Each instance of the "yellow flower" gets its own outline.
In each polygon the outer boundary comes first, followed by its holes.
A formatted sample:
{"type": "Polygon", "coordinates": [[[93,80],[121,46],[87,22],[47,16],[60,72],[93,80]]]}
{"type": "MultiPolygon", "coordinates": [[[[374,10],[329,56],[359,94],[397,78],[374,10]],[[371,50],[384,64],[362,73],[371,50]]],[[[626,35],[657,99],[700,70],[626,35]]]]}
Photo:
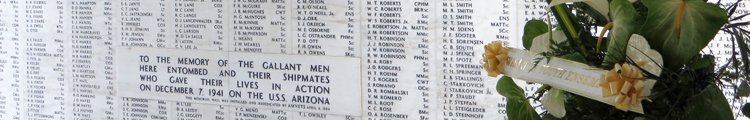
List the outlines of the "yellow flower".
{"type": "Polygon", "coordinates": [[[625,111],[629,110],[631,105],[640,105],[641,96],[644,85],[644,77],[641,70],[635,66],[627,63],[621,65],[617,64],[614,69],[610,70],[607,74],[604,81],[600,83],[602,93],[604,97],[615,96],[615,107],[621,110],[625,111]]]}
{"type": "Polygon", "coordinates": [[[488,73],[489,76],[494,77],[502,73],[506,65],[509,60],[508,53],[509,49],[504,47],[500,41],[494,41],[489,44],[484,46],[485,50],[485,52],[483,56],[483,60],[482,62],[485,69],[488,73]]]}

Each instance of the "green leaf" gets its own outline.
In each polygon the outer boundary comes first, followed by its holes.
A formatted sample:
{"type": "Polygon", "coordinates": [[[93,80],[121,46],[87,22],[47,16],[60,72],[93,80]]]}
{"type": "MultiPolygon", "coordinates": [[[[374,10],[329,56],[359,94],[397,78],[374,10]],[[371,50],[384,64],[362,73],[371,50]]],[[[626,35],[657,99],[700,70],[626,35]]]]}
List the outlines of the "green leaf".
{"type": "Polygon", "coordinates": [[[613,29],[610,32],[610,39],[607,46],[607,54],[606,54],[603,62],[604,66],[613,66],[614,64],[623,62],[625,59],[628,42],[631,36],[636,30],[640,25],[637,21],[640,17],[635,9],[631,3],[626,0],[614,0],[609,4],[611,4],[613,29]]]}
{"type": "Polygon", "coordinates": [[[566,54],[562,56],[559,57],[565,59],[578,62],[583,63],[587,62],[586,61],[586,59],[579,53],[569,53],[571,54],[566,54]]]}
{"type": "Polygon", "coordinates": [[[499,94],[506,97],[506,106],[507,104],[506,110],[508,119],[513,120],[541,120],[541,118],[530,104],[530,102],[525,98],[523,90],[519,87],[518,87],[511,77],[503,76],[498,82],[496,88],[499,94]]]}
{"type": "Polygon", "coordinates": [[[705,88],[702,92],[692,98],[688,99],[686,106],[685,111],[683,118],[685,120],[733,120],[733,114],[728,102],[720,89],[714,84],[711,84],[705,88]]]}
{"type": "Polygon", "coordinates": [[[531,20],[527,22],[524,27],[524,32],[522,37],[523,43],[524,48],[528,49],[526,50],[530,49],[534,38],[545,33],[549,31],[548,28],[547,24],[541,20],[531,20]]]}
{"type": "Polygon", "coordinates": [[[726,23],[728,18],[725,10],[714,4],[707,3],[703,0],[642,0],[642,2],[648,9],[648,15],[645,22],[640,30],[640,34],[647,38],[652,47],[664,56],[664,61],[670,61],[665,63],[666,68],[677,69],[679,68],[696,55],[712,40],[720,28],[726,23]]]}
{"type": "Polygon", "coordinates": [[[507,101],[507,106],[506,110],[508,117],[509,120],[540,120],[542,119],[536,112],[527,99],[523,99],[522,101],[510,100],[507,101]]]}
{"type": "Polygon", "coordinates": [[[525,99],[524,91],[519,87],[518,87],[512,79],[512,78],[505,76],[503,76],[498,82],[496,88],[499,94],[509,99],[525,99]]]}
{"type": "Polygon", "coordinates": [[[607,0],[551,0],[549,6],[553,6],[565,3],[577,2],[581,2],[582,1],[598,12],[602,15],[609,19],[609,9],[610,7],[607,0]]]}
{"type": "Polygon", "coordinates": [[[517,100],[510,100],[510,98],[507,102],[507,109],[506,107],[507,115],[509,120],[541,120],[541,118],[530,104],[530,102],[526,99],[524,99],[520,101],[516,99],[517,100]]]}
{"type": "Polygon", "coordinates": [[[712,66],[713,66],[714,57],[704,57],[706,58],[697,59],[699,60],[695,61],[688,65],[691,69],[696,70],[706,68],[712,66]]]}
{"type": "Polygon", "coordinates": [[[737,90],[736,96],[737,94],[737,96],[746,97],[750,95],[750,85],[748,85],[747,81],[742,81],[738,89],[737,90]]]}
{"type": "Polygon", "coordinates": [[[563,31],[570,42],[568,42],[571,47],[575,48],[579,52],[585,57],[589,56],[587,46],[595,46],[596,42],[589,31],[583,29],[583,24],[579,23],[577,19],[572,12],[572,10],[563,4],[552,6],[551,11],[555,17],[558,23],[558,27],[563,31]]]}

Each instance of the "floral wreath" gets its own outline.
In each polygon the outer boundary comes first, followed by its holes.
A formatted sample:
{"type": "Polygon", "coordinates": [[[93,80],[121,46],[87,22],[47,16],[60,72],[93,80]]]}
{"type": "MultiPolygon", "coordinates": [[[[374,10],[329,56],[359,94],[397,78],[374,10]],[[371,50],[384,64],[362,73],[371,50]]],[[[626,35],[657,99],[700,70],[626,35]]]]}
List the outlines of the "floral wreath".
{"type": "MultiPolygon", "coordinates": [[[[709,3],[704,0],[548,0],[550,6],[546,21],[551,21],[553,15],[557,25],[540,20],[531,20],[525,24],[523,36],[523,48],[513,48],[504,46],[501,42],[495,41],[485,45],[482,63],[489,76],[494,77],[500,76],[496,87],[499,94],[507,98],[506,110],[508,118],[514,120],[559,119],[639,119],[685,119],[690,120],[721,119],[734,119],[732,110],[718,85],[730,84],[735,93],[734,100],[750,95],[749,75],[750,67],[749,31],[744,29],[750,22],[741,20],[749,14],[735,14],[741,0],[724,4],[720,1],[715,3],[709,3]],[[720,32],[729,34],[733,47],[729,62],[717,65],[713,56],[700,52],[720,32]],[[527,97],[512,78],[529,82],[544,84],[531,96],[527,97]],[[541,102],[546,111],[538,114],[531,105],[530,102],[541,102]]],[[[746,114],[750,113],[750,103],[742,106],[742,112],[746,114]]]]}

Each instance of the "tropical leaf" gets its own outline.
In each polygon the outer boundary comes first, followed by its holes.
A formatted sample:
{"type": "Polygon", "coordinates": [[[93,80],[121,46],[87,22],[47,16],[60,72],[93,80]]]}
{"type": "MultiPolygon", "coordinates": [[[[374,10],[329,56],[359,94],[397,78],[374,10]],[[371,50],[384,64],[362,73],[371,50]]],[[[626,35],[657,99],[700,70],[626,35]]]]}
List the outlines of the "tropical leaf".
{"type": "Polygon", "coordinates": [[[610,6],[607,0],[551,0],[549,6],[553,6],[565,3],[578,2],[583,2],[585,3],[595,10],[608,19],[609,19],[609,10],[610,6]]]}
{"type": "Polygon", "coordinates": [[[498,81],[496,88],[499,94],[506,97],[507,106],[506,109],[508,119],[513,120],[541,120],[541,118],[530,104],[530,102],[526,99],[524,95],[524,91],[514,82],[512,78],[504,76],[498,81]]]}
{"type": "Polygon", "coordinates": [[[750,95],[750,85],[748,85],[747,81],[742,81],[738,89],[737,88],[736,96],[746,97],[750,95]]]}
{"type": "Polygon", "coordinates": [[[642,0],[642,2],[648,9],[648,14],[646,20],[640,30],[640,34],[647,38],[654,49],[660,52],[664,57],[664,61],[671,61],[665,63],[666,68],[678,69],[693,57],[699,53],[714,37],[719,29],[726,23],[728,18],[725,10],[714,4],[707,3],[703,0],[642,0]]]}
{"type": "MultiPolygon", "coordinates": [[[[567,5],[563,4],[558,4],[560,5],[555,5],[551,7],[551,11],[555,17],[558,23],[558,28],[563,31],[570,42],[567,42],[569,46],[573,48],[577,52],[581,53],[585,58],[589,58],[589,51],[588,53],[590,47],[596,46],[596,42],[592,36],[591,38],[591,33],[585,29],[583,25],[579,21],[578,23],[577,17],[575,17],[571,10],[567,5]]],[[[587,63],[590,64],[592,63],[587,63]]]]}
{"type": "Polygon", "coordinates": [[[685,120],[732,120],[733,118],[732,111],[725,97],[720,89],[714,84],[711,84],[708,86],[697,95],[695,97],[688,99],[686,106],[685,111],[683,118],[685,120]]]}
{"type": "Polygon", "coordinates": [[[502,76],[504,77],[501,77],[497,84],[496,89],[500,95],[501,95],[509,99],[515,99],[519,98],[521,99],[525,99],[524,93],[522,89],[516,85],[514,81],[511,80],[513,79],[507,76],[502,76]]]}
{"type": "Polygon", "coordinates": [[[611,2],[612,16],[612,29],[610,32],[610,39],[607,46],[607,53],[605,56],[603,64],[605,66],[613,66],[614,64],[623,62],[625,59],[628,42],[631,36],[640,26],[639,22],[637,21],[640,17],[635,9],[631,3],[626,0],[614,0],[611,2]]]}
{"type": "Polygon", "coordinates": [[[549,31],[548,29],[549,29],[547,25],[544,21],[540,20],[531,20],[527,22],[524,27],[524,32],[522,37],[524,49],[525,47],[527,50],[530,49],[534,38],[545,33],[549,31]]]}
{"type": "Polygon", "coordinates": [[[704,57],[695,61],[688,65],[691,69],[695,70],[707,68],[715,65],[714,64],[715,57],[711,56],[704,56],[704,57]]]}
{"type": "Polygon", "coordinates": [[[578,62],[583,63],[585,63],[586,60],[581,54],[577,53],[569,53],[571,54],[566,54],[559,57],[561,58],[569,60],[578,62]]]}
{"type": "Polygon", "coordinates": [[[508,99],[507,104],[507,109],[506,107],[507,115],[509,120],[541,120],[541,118],[530,104],[530,102],[526,99],[521,100],[519,99],[508,99]]]}

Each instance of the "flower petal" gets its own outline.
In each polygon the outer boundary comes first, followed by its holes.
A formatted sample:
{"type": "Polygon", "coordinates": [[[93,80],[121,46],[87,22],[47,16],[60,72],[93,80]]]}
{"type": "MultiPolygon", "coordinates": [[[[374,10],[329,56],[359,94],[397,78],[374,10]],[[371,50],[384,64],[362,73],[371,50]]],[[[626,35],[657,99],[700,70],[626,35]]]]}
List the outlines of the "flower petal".
{"type": "MultiPolygon", "coordinates": [[[[551,51],[549,46],[553,45],[550,43],[550,32],[548,32],[534,38],[530,49],[528,50],[534,53],[538,53],[547,52],[551,51]]],[[[565,32],[559,31],[553,31],[551,32],[552,36],[552,41],[553,41],[558,44],[567,40],[567,38],[564,33],[565,32]]]]}
{"type": "Polygon", "coordinates": [[[648,42],[645,37],[642,36],[637,34],[633,34],[630,38],[628,42],[628,47],[626,53],[628,56],[632,56],[637,55],[642,53],[640,52],[645,52],[645,51],[650,49],[650,44],[649,46],[648,42]]]}
{"type": "Polygon", "coordinates": [[[560,90],[555,88],[551,88],[550,91],[547,92],[542,99],[542,105],[549,113],[555,117],[560,118],[564,117],[566,113],[564,101],[564,96],[563,91],[560,90]]]}
{"type": "Polygon", "coordinates": [[[654,74],[658,76],[660,75],[662,71],[661,66],[663,66],[663,60],[661,55],[655,50],[651,49],[646,52],[646,56],[650,57],[650,59],[646,59],[645,61],[649,61],[644,66],[640,66],[650,73],[654,74]],[[650,63],[652,64],[649,64],[650,63]]]}
{"type": "Polygon", "coordinates": [[[628,43],[628,47],[626,52],[627,56],[635,62],[642,68],[648,72],[658,76],[661,74],[661,67],[659,67],[663,65],[663,60],[661,54],[654,50],[650,48],[647,40],[641,35],[633,34],[630,39],[628,43]]]}

